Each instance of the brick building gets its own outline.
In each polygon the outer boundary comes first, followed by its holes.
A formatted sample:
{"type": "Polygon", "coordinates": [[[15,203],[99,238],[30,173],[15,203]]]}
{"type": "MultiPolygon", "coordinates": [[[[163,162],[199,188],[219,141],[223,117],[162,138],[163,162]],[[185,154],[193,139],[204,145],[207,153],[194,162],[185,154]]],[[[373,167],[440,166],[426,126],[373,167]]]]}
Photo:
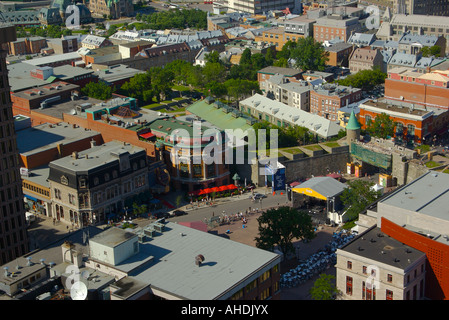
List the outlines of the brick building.
{"type": "Polygon", "coordinates": [[[323,42],[327,40],[332,40],[338,38],[346,42],[352,34],[357,32],[361,32],[362,28],[358,17],[349,17],[346,15],[335,14],[331,14],[317,19],[313,27],[313,36],[316,42],[323,42]]]}
{"type": "Polygon", "coordinates": [[[18,92],[16,92],[11,95],[11,99],[13,103],[13,114],[23,114],[27,116],[31,115],[31,110],[40,108],[45,108],[53,102],[61,100],[70,99],[73,93],[80,90],[80,86],[60,81],[47,85],[41,86],[36,88],[18,92]]]}
{"type": "Polygon", "coordinates": [[[260,90],[267,93],[267,85],[266,81],[268,81],[271,77],[275,75],[279,76],[280,74],[284,78],[290,82],[296,82],[302,79],[302,72],[296,69],[279,67],[270,66],[262,69],[258,71],[257,75],[257,79],[259,83],[260,90]]]}
{"type": "Polygon", "coordinates": [[[15,41],[8,42],[8,48],[9,54],[16,55],[20,55],[33,54],[40,53],[42,48],[47,48],[47,42],[46,38],[42,37],[28,37],[26,38],[20,38],[15,41]]]}
{"type": "Polygon", "coordinates": [[[362,89],[354,88],[332,84],[323,84],[323,85],[312,86],[310,93],[310,112],[326,118],[332,121],[338,121],[338,113],[339,109],[362,99],[362,89]]]}
{"type": "Polygon", "coordinates": [[[328,54],[328,60],[326,63],[327,65],[341,67],[348,67],[349,65],[349,58],[351,54],[353,51],[353,46],[347,43],[341,42],[340,43],[336,43],[324,48],[325,50],[328,54]]]}
{"type": "Polygon", "coordinates": [[[403,68],[393,68],[388,73],[388,77],[385,81],[385,98],[418,104],[430,107],[440,108],[445,110],[449,109],[449,71],[444,71],[436,70],[422,74],[423,73],[413,72],[403,68]]]}
{"type": "Polygon", "coordinates": [[[366,129],[367,124],[375,119],[379,115],[383,113],[387,114],[397,125],[395,129],[395,139],[399,141],[408,142],[423,143],[426,139],[430,139],[432,135],[441,130],[447,130],[448,116],[448,111],[435,108],[420,108],[416,105],[408,103],[403,103],[392,100],[382,99],[375,101],[368,101],[359,105],[360,113],[359,119],[362,129],[366,129]]]}

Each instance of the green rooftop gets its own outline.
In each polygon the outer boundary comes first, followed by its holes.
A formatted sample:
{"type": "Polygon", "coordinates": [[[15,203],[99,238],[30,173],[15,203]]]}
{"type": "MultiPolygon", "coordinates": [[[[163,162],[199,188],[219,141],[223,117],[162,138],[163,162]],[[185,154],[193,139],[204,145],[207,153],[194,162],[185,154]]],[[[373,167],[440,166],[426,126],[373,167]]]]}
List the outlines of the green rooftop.
{"type": "MultiPolygon", "coordinates": [[[[191,113],[210,123],[214,126],[222,130],[229,129],[240,129],[244,132],[249,129],[252,129],[252,125],[248,124],[249,118],[243,115],[237,115],[236,112],[241,112],[221,103],[211,102],[207,99],[203,99],[205,100],[200,100],[190,106],[185,110],[191,113]]],[[[235,136],[238,138],[243,138],[238,135],[235,136]]]]}
{"type": "Polygon", "coordinates": [[[361,128],[361,126],[356,117],[354,111],[352,111],[346,127],[347,130],[357,130],[361,128]]]}

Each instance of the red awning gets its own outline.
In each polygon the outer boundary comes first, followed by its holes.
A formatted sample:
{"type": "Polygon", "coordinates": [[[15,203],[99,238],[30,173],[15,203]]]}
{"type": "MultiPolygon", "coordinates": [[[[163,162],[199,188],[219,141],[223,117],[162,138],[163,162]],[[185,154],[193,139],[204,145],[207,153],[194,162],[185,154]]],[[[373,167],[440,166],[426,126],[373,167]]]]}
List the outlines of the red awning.
{"type": "Polygon", "coordinates": [[[139,136],[146,139],[150,138],[156,135],[152,134],[154,133],[148,132],[146,133],[140,134],[139,136]]]}
{"type": "Polygon", "coordinates": [[[212,189],[211,187],[211,192],[219,192],[220,191],[218,187],[213,187],[212,189]]]}
{"type": "Polygon", "coordinates": [[[237,189],[237,186],[233,185],[235,184],[231,184],[226,186],[228,190],[232,190],[237,189]]]}
{"type": "Polygon", "coordinates": [[[292,187],[296,186],[300,184],[301,183],[296,181],[294,182],[293,182],[289,185],[292,187]]]}
{"type": "Polygon", "coordinates": [[[220,186],[219,188],[218,186],[218,191],[224,191],[228,190],[226,186],[220,186]]]}

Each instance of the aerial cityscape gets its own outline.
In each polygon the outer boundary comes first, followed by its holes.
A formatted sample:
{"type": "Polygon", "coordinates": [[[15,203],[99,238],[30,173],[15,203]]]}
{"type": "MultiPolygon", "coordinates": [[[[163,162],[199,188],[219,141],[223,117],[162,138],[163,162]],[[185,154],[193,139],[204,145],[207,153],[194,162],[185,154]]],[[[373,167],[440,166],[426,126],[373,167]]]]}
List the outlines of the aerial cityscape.
{"type": "Polygon", "coordinates": [[[169,300],[186,302],[172,314],[214,317],[234,315],[254,316],[273,315],[269,301],[340,300],[449,300],[449,78],[449,0],[170,0],[0,0],[0,241],[0,300],[169,300]],[[229,305],[192,305],[189,301],[227,300],[229,305]]]}

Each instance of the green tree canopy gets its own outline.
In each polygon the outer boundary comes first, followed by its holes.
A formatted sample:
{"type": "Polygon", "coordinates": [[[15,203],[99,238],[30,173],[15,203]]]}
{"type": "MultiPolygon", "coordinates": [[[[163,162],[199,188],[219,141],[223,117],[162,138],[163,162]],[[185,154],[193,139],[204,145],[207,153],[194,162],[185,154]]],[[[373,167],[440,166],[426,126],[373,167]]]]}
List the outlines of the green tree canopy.
{"type": "Polygon", "coordinates": [[[374,182],[363,180],[355,180],[353,181],[348,181],[348,188],[345,189],[341,195],[340,198],[347,211],[348,219],[350,220],[354,220],[358,217],[359,213],[366,209],[367,206],[372,203],[380,197],[380,192],[374,190],[370,187],[374,186],[374,182]]]}
{"type": "Polygon", "coordinates": [[[370,134],[371,136],[386,139],[389,137],[393,137],[395,133],[395,128],[398,122],[393,121],[391,117],[385,113],[382,113],[376,117],[374,121],[370,121],[370,122],[366,124],[366,132],[370,134]]]}
{"type": "Polygon", "coordinates": [[[110,99],[112,96],[112,88],[105,83],[101,81],[97,82],[90,82],[84,86],[81,90],[82,93],[87,96],[95,99],[104,100],[110,99]]]}
{"type": "Polygon", "coordinates": [[[426,46],[422,48],[422,54],[424,57],[428,57],[432,56],[439,57],[441,52],[441,50],[440,46],[436,45],[435,45],[431,47],[426,46]]]}
{"type": "Polygon", "coordinates": [[[371,90],[377,85],[384,83],[387,76],[386,74],[382,72],[379,68],[375,68],[372,70],[362,70],[354,74],[350,75],[343,79],[335,81],[339,84],[345,86],[350,86],[361,89],[367,91],[371,90]]]}
{"type": "Polygon", "coordinates": [[[322,71],[325,69],[326,63],[328,59],[328,55],[324,49],[323,45],[320,42],[316,42],[313,37],[299,38],[296,45],[297,46],[291,45],[290,59],[291,58],[295,60],[295,67],[302,70],[315,70],[322,71]]]}
{"type": "Polygon", "coordinates": [[[313,300],[334,300],[340,292],[336,287],[335,283],[335,276],[323,273],[319,275],[319,278],[315,281],[313,286],[310,290],[310,295],[313,300]]]}
{"type": "Polygon", "coordinates": [[[265,212],[257,219],[259,224],[259,236],[255,238],[257,247],[266,250],[273,250],[275,246],[278,246],[281,252],[285,254],[294,251],[293,240],[302,238],[307,239],[311,239],[315,236],[311,218],[307,212],[298,210],[294,208],[284,206],[276,209],[270,209],[265,212]]]}

